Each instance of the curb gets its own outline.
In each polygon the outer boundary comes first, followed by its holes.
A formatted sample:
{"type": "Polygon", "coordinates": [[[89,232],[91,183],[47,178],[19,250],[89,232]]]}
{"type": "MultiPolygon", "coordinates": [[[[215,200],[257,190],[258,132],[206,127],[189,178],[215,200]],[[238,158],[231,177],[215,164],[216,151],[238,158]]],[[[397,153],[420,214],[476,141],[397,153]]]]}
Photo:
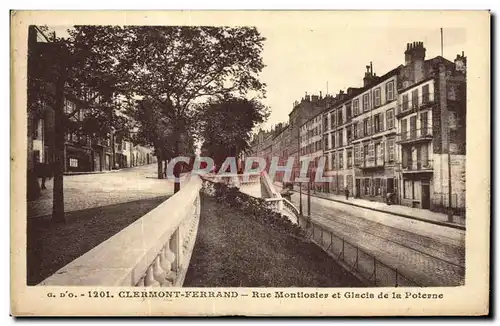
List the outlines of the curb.
{"type": "MultiPolygon", "coordinates": [[[[383,210],[381,209],[368,207],[354,203],[347,202],[335,199],[322,197],[320,196],[310,195],[314,197],[332,201],[357,207],[371,210],[387,214],[399,216],[405,218],[416,220],[432,224],[453,228],[461,230],[466,231],[466,227],[463,225],[453,223],[437,221],[426,219],[405,214],[383,210]]],[[[297,191],[293,190],[294,193],[297,193],[297,191]]]]}
{"type": "Polygon", "coordinates": [[[119,170],[115,170],[97,171],[91,171],[79,172],[65,173],[62,175],[67,176],[76,176],[81,175],[98,174],[102,174],[118,172],[122,170],[123,169],[117,169],[119,170]]]}

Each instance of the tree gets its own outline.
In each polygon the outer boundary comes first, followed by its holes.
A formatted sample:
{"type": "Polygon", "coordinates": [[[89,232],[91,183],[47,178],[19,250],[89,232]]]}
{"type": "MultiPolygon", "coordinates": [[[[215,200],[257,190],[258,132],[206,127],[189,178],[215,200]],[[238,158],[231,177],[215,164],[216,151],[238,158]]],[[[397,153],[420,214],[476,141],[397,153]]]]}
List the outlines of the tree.
{"type": "MultiPolygon", "coordinates": [[[[28,112],[35,112],[45,105],[52,107],[54,111],[54,188],[52,220],[56,222],[64,222],[64,195],[63,191],[64,149],[65,134],[69,131],[103,137],[109,133],[115,120],[113,112],[116,108],[117,81],[122,80],[115,69],[117,62],[114,55],[116,51],[113,47],[113,40],[109,37],[118,37],[120,29],[112,27],[98,26],[78,26],[69,31],[70,38],[58,38],[54,33],[41,42],[30,42],[28,52],[28,112]],[[71,112],[65,112],[65,100],[69,98],[79,102],[80,108],[71,112]],[[80,124],[72,124],[72,120],[81,110],[85,110],[85,121],[80,124]]],[[[30,26],[30,34],[43,34],[48,31],[46,27],[30,26]]]]}
{"type": "MultiPolygon", "coordinates": [[[[265,85],[258,80],[258,75],[263,68],[261,53],[264,39],[254,27],[203,27],[181,26],[128,26],[123,28],[125,36],[122,45],[126,52],[119,65],[126,75],[127,82],[133,92],[129,96],[144,98],[149,102],[152,112],[140,121],[143,129],[151,125],[147,122],[152,116],[157,126],[144,132],[168,128],[172,147],[172,156],[182,155],[181,135],[192,134],[197,124],[196,105],[211,97],[234,93],[244,95],[251,91],[263,94],[265,85]]],[[[160,132],[152,132],[149,136],[157,152],[163,152],[165,139],[160,132]]],[[[180,189],[180,184],[175,182],[174,193],[180,189]]],[[[174,173],[178,177],[180,172],[177,164],[174,173]]]]}
{"type": "Polygon", "coordinates": [[[248,100],[249,99],[227,96],[215,99],[206,104],[206,108],[201,112],[202,118],[202,137],[204,141],[203,146],[204,152],[212,157],[216,166],[220,166],[227,157],[238,157],[241,153],[245,153],[250,147],[251,135],[253,128],[266,120],[269,115],[269,110],[256,99],[248,100]]]}

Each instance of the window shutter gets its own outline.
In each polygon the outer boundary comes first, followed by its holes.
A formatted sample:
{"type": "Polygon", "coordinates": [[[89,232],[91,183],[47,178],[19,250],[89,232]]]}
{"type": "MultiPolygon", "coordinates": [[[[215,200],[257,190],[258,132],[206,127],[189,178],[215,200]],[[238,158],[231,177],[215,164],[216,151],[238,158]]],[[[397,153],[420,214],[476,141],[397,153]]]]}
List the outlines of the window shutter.
{"type": "Polygon", "coordinates": [[[368,152],[369,160],[373,160],[374,158],[374,143],[372,142],[369,143],[368,152]]]}
{"type": "Polygon", "coordinates": [[[380,113],[379,120],[379,127],[380,131],[384,131],[384,113],[380,113]]]}

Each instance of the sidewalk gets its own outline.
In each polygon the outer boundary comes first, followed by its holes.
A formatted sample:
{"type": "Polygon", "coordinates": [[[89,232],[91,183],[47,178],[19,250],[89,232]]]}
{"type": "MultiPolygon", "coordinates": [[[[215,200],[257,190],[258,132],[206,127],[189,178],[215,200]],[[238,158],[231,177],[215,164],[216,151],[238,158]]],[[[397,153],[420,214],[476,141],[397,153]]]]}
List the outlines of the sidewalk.
{"type": "MultiPolygon", "coordinates": [[[[446,214],[439,213],[424,209],[415,208],[399,205],[388,205],[385,203],[372,201],[356,198],[351,198],[347,200],[342,196],[329,193],[315,193],[311,192],[311,196],[317,197],[350,205],[373,210],[376,211],[396,215],[407,218],[413,219],[444,226],[452,227],[458,229],[465,230],[465,217],[453,215],[453,222],[448,222],[448,218],[446,214]]],[[[282,185],[276,182],[273,184],[281,189],[282,185]]],[[[295,189],[294,192],[298,192],[295,189]]]]}

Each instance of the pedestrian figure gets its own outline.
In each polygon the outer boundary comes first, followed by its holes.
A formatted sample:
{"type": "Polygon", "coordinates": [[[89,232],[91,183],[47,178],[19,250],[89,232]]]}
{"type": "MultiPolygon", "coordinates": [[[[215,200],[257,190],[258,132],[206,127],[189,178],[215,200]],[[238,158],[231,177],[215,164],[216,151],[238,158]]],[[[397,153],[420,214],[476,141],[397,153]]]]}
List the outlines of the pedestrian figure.
{"type": "Polygon", "coordinates": [[[41,184],[40,188],[43,190],[47,189],[45,185],[46,179],[51,179],[53,175],[52,169],[52,165],[49,163],[42,163],[40,162],[35,164],[35,171],[37,178],[41,178],[41,184]]]}
{"type": "Polygon", "coordinates": [[[345,192],[346,200],[350,199],[349,198],[349,192],[348,188],[345,188],[345,192]]]}

